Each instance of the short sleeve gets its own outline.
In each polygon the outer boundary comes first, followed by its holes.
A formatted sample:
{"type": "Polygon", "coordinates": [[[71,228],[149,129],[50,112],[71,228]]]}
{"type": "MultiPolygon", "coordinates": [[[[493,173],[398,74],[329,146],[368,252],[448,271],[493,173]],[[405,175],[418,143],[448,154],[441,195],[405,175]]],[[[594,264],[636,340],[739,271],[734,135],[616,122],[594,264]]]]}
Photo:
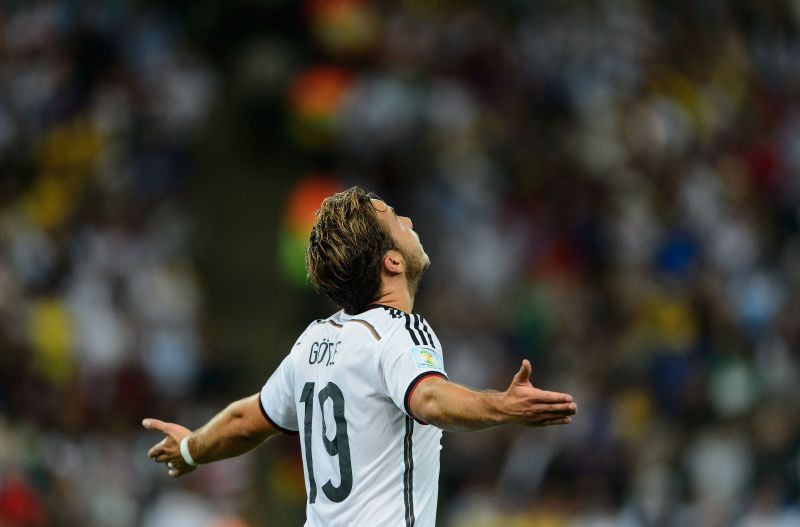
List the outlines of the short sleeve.
{"type": "Polygon", "coordinates": [[[441,352],[432,345],[419,342],[415,343],[401,334],[388,343],[382,351],[380,359],[386,388],[389,396],[398,407],[421,424],[426,424],[414,416],[409,406],[410,398],[420,381],[431,376],[437,376],[447,379],[441,352]]]}
{"type": "Polygon", "coordinates": [[[287,355],[282,362],[263,387],[260,394],[260,406],[265,418],[276,428],[282,432],[293,435],[298,433],[297,415],[294,399],[294,376],[291,355],[287,355]]]}

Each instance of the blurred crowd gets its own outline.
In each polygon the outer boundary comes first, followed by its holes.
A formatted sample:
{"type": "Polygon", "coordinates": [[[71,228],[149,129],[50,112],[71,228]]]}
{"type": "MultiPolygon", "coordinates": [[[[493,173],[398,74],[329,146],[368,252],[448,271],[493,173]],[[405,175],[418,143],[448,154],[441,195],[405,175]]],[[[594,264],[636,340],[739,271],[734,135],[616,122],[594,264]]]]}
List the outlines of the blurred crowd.
{"type": "Polygon", "coordinates": [[[147,519],[161,514],[155,499],[142,506],[155,489],[144,454],[147,444],[136,428],[142,417],[167,401],[178,405],[203,369],[198,317],[201,304],[191,245],[192,219],[185,202],[186,189],[193,172],[192,144],[213,96],[214,74],[184,42],[169,19],[128,10],[115,3],[79,6],[66,2],[34,2],[0,11],[0,526],[86,525],[99,526],[162,525],[202,525],[147,519]]]}
{"type": "MultiPolygon", "coordinates": [[[[345,185],[362,183],[411,216],[432,261],[415,306],[438,331],[450,379],[475,387],[503,389],[524,356],[533,360],[533,384],[574,394],[580,410],[570,427],[444,435],[439,524],[457,527],[741,526],[782,527],[800,524],[800,136],[800,6],[792,1],[667,3],[631,0],[591,2],[371,2],[364,0],[312,0],[299,7],[306,30],[282,42],[243,46],[229,73],[245,108],[257,108],[259,96],[279,102],[279,127],[294,158],[294,173],[277,176],[296,180],[310,167],[345,185]]],[[[0,23],[0,525],[241,525],[242,496],[251,491],[253,470],[234,463],[207,470],[202,488],[172,486],[141,457],[150,439],[135,430],[140,417],[165,403],[188,412],[209,402],[193,397],[209,363],[200,333],[202,290],[192,246],[195,212],[185,198],[196,171],[196,143],[222,75],[182,38],[175,19],[110,5],[81,14],[58,2],[8,10],[0,23]]],[[[296,484],[296,471],[266,467],[279,483],[296,484]]],[[[321,317],[329,306],[320,300],[312,312],[321,317]]]]}

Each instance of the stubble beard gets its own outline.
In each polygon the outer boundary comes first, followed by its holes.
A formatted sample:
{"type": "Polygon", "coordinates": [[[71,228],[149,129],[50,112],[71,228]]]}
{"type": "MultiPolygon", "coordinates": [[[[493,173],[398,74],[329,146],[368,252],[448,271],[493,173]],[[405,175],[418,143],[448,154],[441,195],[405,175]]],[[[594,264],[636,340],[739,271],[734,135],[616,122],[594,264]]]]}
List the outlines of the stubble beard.
{"type": "Polygon", "coordinates": [[[402,255],[406,263],[406,277],[409,293],[413,299],[416,294],[421,280],[425,272],[430,265],[430,260],[420,251],[421,254],[413,253],[400,249],[399,251],[402,255]]]}

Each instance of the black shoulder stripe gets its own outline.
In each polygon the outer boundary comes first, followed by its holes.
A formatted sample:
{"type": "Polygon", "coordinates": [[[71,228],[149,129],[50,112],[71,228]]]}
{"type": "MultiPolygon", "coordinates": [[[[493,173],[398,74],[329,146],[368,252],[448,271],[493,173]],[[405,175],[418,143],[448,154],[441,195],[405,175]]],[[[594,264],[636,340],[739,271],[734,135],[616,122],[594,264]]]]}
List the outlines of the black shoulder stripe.
{"type": "Polygon", "coordinates": [[[419,315],[406,313],[398,309],[382,305],[376,305],[376,307],[380,307],[387,311],[393,319],[398,319],[405,318],[405,327],[415,345],[420,345],[420,343],[434,347],[436,347],[435,343],[429,328],[425,320],[419,315]]]}
{"type": "Polygon", "coordinates": [[[417,337],[414,332],[414,331],[411,327],[411,317],[410,315],[406,313],[405,316],[405,327],[412,339],[415,345],[419,345],[420,343],[419,339],[417,337]]]}
{"type": "Polygon", "coordinates": [[[429,345],[429,341],[425,336],[421,329],[421,317],[418,315],[413,315],[415,323],[414,326],[423,344],[429,345]]]}
{"type": "Polygon", "coordinates": [[[427,336],[431,346],[435,348],[436,348],[436,346],[428,327],[427,323],[424,318],[420,317],[422,322],[423,331],[427,336]]]}

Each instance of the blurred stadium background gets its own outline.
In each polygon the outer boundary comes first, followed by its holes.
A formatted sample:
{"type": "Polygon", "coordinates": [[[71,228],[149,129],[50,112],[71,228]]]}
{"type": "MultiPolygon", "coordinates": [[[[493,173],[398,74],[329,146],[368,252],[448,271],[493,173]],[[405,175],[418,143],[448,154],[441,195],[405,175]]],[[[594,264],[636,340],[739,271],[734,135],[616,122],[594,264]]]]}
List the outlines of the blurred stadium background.
{"type": "Polygon", "coordinates": [[[323,195],[356,183],[372,188],[412,218],[433,262],[416,303],[440,334],[451,379],[476,387],[503,389],[523,356],[534,362],[534,383],[575,393],[581,412],[571,427],[549,430],[504,429],[469,435],[445,435],[438,524],[457,527],[800,526],[800,4],[796,1],[455,1],[283,0],[151,2],[8,1],[0,7],[0,526],[240,527],[301,525],[305,500],[299,446],[285,437],[245,457],[212,465],[176,482],[145,457],[157,436],[139,429],[141,417],[152,415],[197,427],[229,401],[256,392],[308,322],[333,310],[305,284],[302,257],[311,215],[323,195]]]}

